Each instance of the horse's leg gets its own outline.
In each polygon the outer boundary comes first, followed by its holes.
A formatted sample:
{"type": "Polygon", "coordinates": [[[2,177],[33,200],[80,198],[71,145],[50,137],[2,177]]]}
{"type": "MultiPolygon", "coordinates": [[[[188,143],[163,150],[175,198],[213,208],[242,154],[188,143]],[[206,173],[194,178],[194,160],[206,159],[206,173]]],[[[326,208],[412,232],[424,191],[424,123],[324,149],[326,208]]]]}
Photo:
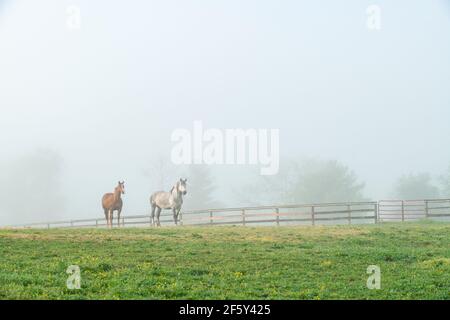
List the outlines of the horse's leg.
{"type": "Polygon", "coordinates": [[[111,208],[109,211],[109,228],[112,228],[113,227],[112,222],[113,224],[113,211],[111,208]]]}
{"type": "Polygon", "coordinates": [[[107,226],[108,224],[108,216],[109,212],[108,209],[104,209],[105,221],[106,219],[107,226]]]}
{"type": "Polygon", "coordinates": [[[177,221],[180,221],[179,215],[180,217],[181,206],[179,209],[178,207],[177,214],[177,221]]]}
{"type": "Polygon", "coordinates": [[[152,203],[151,208],[151,225],[154,226],[155,226],[155,208],[156,208],[152,203]]]}
{"type": "Polygon", "coordinates": [[[158,206],[156,214],[157,216],[157,226],[160,226],[160,214],[162,209],[159,207],[158,206]]]}
{"type": "Polygon", "coordinates": [[[117,219],[118,223],[118,227],[120,227],[120,216],[122,209],[120,209],[122,208],[118,209],[118,218],[117,219]]]}
{"type": "Polygon", "coordinates": [[[175,225],[177,225],[177,213],[176,208],[172,208],[173,213],[173,217],[175,225]]]}

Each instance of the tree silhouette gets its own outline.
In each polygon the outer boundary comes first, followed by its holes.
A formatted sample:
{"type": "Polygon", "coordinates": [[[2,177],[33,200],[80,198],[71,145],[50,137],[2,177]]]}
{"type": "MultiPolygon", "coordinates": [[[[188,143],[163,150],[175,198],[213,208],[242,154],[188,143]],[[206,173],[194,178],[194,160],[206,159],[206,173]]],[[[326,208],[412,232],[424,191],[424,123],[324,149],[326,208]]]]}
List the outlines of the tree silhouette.
{"type": "Polygon", "coordinates": [[[442,192],[442,196],[446,198],[450,198],[450,165],[445,175],[441,176],[442,192]]]}
{"type": "Polygon", "coordinates": [[[0,176],[0,201],[2,204],[2,215],[7,222],[20,223],[26,223],[47,220],[53,220],[59,216],[64,207],[65,200],[61,190],[61,176],[63,161],[60,155],[51,150],[41,149],[22,156],[9,163],[4,164],[5,169],[0,176]]]}
{"type": "Polygon", "coordinates": [[[347,167],[335,160],[307,160],[300,163],[298,167],[298,175],[291,194],[292,198],[299,202],[305,202],[309,203],[314,202],[322,203],[333,202],[362,201],[366,200],[363,195],[364,183],[358,182],[356,174],[347,167]]]}
{"type": "Polygon", "coordinates": [[[189,210],[213,208],[220,207],[221,203],[215,199],[214,194],[216,190],[213,177],[212,178],[210,167],[206,165],[189,165],[186,175],[187,181],[187,190],[188,192],[185,199],[183,208],[189,210]]]}
{"type": "Polygon", "coordinates": [[[439,197],[439,189],[432,184],[431,176],[427,173],[420,173],[416,174],[403,175],[399,178],[396,183],[394,189],[394,197],[401,199],[430,199],[439,197]]]}
{"type": "Polygon", "coordinates": [[[245,187],[245,189],[253,191],[251,193],[241,190],[235,191],[236,197],[241,204],[254,205],[261,205],[307,203],[318,202],[316,203],[335,202],[360,201],[366,200],[363,195],[364,183],[359,183],[356,174],[345,166],[336,161],[332,160],[305,159],[294,161],[285,159],[281,164],[279,174],[271,176],[258,176],[252,184],[245,187]]]}

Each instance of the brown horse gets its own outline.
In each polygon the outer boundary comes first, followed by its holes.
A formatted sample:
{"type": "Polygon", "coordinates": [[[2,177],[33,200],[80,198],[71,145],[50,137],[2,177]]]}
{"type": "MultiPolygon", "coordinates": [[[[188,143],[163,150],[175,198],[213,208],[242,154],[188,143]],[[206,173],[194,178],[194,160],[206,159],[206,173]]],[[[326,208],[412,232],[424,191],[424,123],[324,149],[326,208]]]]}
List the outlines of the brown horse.
{"type": "Polygon", "coordinates": [[[118,225],[120,228],[120,216],[122,209],[123,203],[121,197],[122,194],[125,194],[125,190],[124,183],[119,181],[117,186],[115,188],[114,193],[106,193],[102,198],[102,205],[107,223],[108,228],[112,228],[113,222],[113,212],[116,211],[118,212],[118,225]]]}

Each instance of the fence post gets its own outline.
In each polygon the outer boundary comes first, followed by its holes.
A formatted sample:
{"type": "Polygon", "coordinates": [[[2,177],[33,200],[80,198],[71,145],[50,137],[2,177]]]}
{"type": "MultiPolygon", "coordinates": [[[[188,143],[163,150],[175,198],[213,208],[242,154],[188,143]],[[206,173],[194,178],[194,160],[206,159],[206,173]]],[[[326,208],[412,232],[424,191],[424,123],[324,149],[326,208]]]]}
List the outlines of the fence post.
{"type": "Polygon", "coordinates": [[[427,218],[429,217],[429,213],[428,200],[425,200],[425,217],[427,218]]]}
{"type": "Polygon", "coordinates": [[[211,211],[209,211],[210,217],[210,225],[214,224],[213,223],[213,212],[211,211]]]}
{"type": "Polygon", "coordinates": [[[97,229],[98,226],[98,219],[95,220],[96,224],[95,225],[97,229]]]}
{"type": "Polygon", "coordinates": [[[311,218],[312,224],[314,227],[315,223],[315,211],[314,206],[311,206],[311,218]]]}
{"type": "Polygon", "coordinates": [[[180,224],[182,227],[183,223],[183,213],[180,211],[179,215],[180,214],[179,222],[180,220],[180,224]]]}
{"type": "Polygon", "coordinates": [[[404,200],[400,201],[402,202],[401,207],[402,219],[402,221],[403,223],[405,218],[404,213],[405,215],[404,208],[404,200]]]}
{"type": "Polygon", "coordinates": [[[123,216],[122,219],[122,227],[125,227],[125,221],[124,223],[125,218],[123,216]]]}
{"type": "Polygon", "coordinates": [[[279,208],[277,208],[275,209],[276,215],[276,223],[278,227],[280,225],[279,216],[279,208]]]}
{"type": "Polygon", "coordinates": [[[47,223],[47,229],[50,229],[50,223],[47,223]]]}
{"type": "Polygon", "coordinates": [[[351,210],[350,205],[347,205],[348,220],[348,224],[351,225],[351,210]]]}
{"type": "Polygon", "coordinates": [[[73,227],[73,221],[71,219],[70,224],[70,226],[73,227]]]}
{"type": "Polygon", "coordinates": [[[246,225],[245,214],[245,209],[242,209],[242,221],[244,227],[246,225]]]}

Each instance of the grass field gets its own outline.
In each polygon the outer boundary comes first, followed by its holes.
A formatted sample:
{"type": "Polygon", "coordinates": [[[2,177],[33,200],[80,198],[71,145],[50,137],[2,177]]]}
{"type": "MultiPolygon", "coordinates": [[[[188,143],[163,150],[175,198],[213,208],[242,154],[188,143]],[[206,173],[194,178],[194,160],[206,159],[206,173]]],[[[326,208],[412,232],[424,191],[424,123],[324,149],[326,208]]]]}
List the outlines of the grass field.
{"type": "Polygon", "coordinates": [[[450,224],[423,222],[356,226],[296,227],[195,227],[148,229],[112,229],[0,230],[0,299],[450,299],[450,224]],[[81,290],[66,289],[66,270],[69,265],[79,265],[81,272],[81,290]],[[381,269],[381,290],[369,290],[366,286],[367,277],[366,270],[369,265],[378,265],[381,269]]]}

